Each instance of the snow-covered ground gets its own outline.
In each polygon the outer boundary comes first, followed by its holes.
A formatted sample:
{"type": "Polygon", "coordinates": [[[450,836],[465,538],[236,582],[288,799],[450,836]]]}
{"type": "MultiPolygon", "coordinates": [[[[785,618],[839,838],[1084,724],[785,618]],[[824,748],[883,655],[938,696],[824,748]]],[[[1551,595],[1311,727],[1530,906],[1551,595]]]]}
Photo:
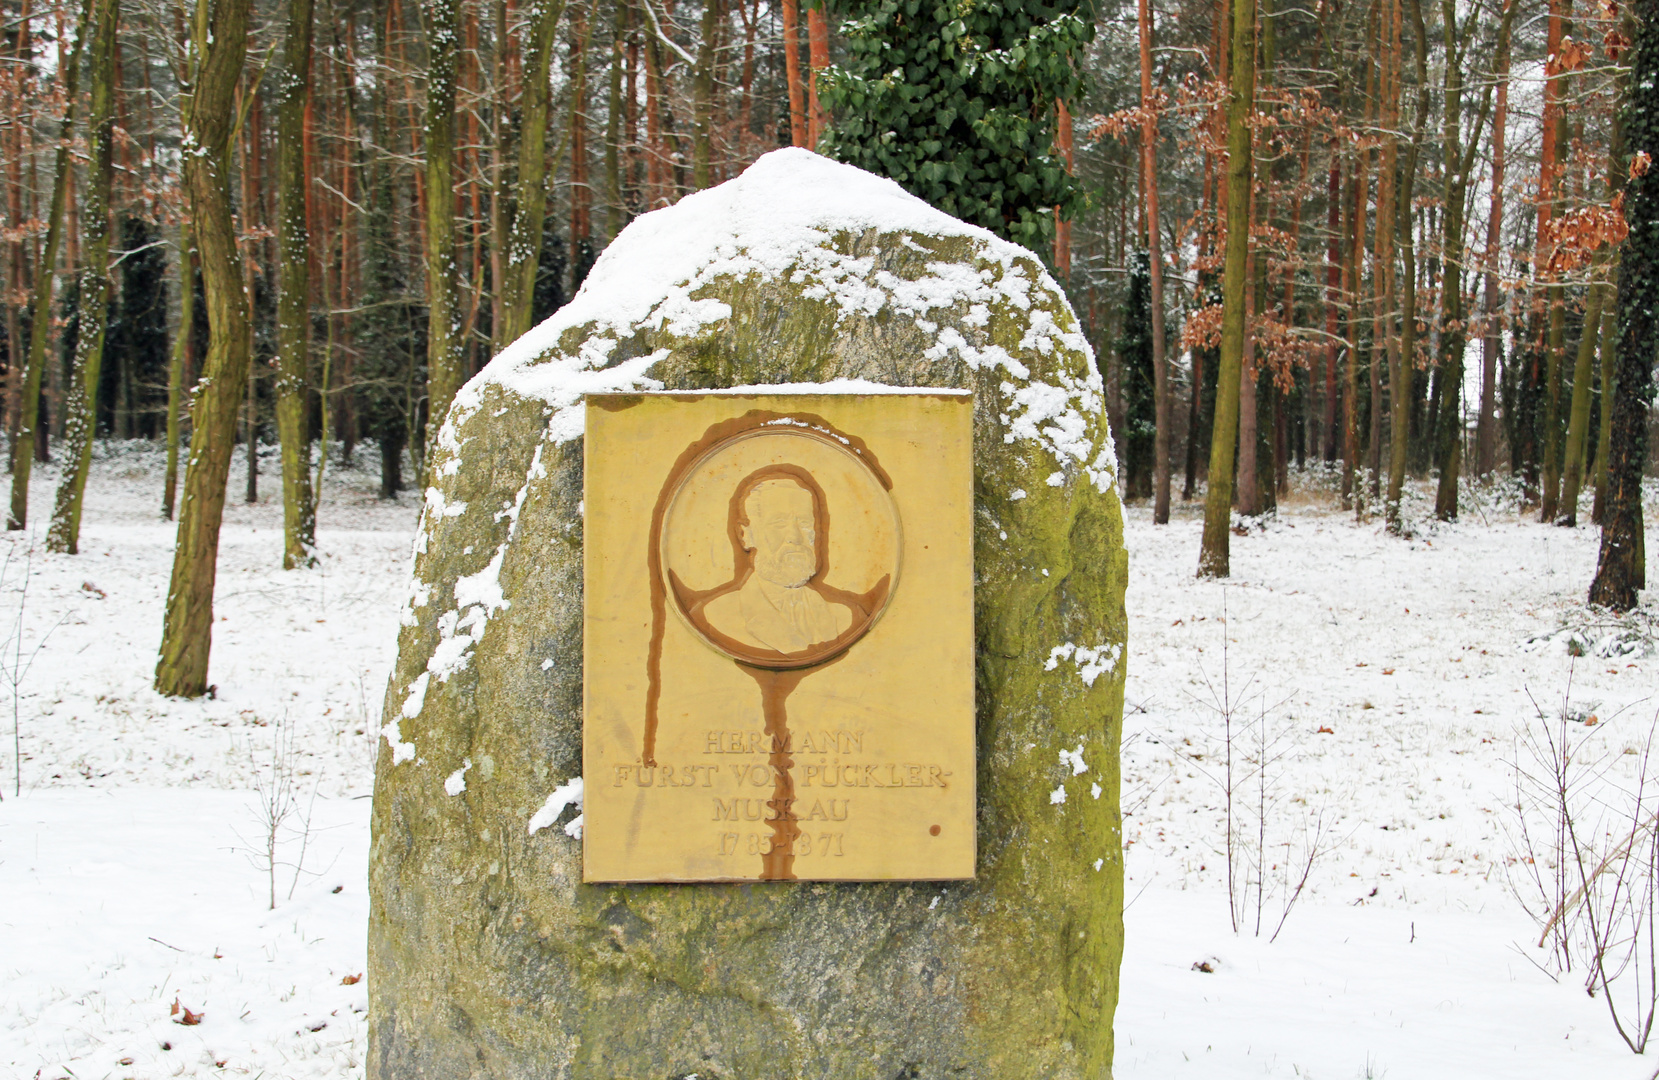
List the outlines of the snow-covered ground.
{"type": "MultiPolygon", "coordinates": [[[[160,520],[161,457],[148,447],[101,448],[89,486],[80,556],[53,556],[15,532],[0,539],[0,563],[9,557],[0,594],[0,640],[13,632],[19,599],[24,602],[23,655],[40,648],[21,690],[22,797],[14,798],[10,686],[0,674],[3,792],[0,808],[0,1077],[362,1076],[366,1036],[365,938],[369,803],[379,704],[391,662],[418,500],[380,501],[374,447],[358,454],[362,470],[330,467],[318,528],[320,565],[308,571],[282,571],[280,483],[274,459],[264,460],[259,505],[242,501],[245,459],[236,459],[220,551],[211,670],[215,699],[190,702],[160,698],[151,688],[175,528],[160,520]],[[292,749],[285,769],[299,802],[279,831],[274,912],[257,788],[270,789],[277,748],[292,749]],[[182,1025],[186,1009],[203,1019],[182,1025]]],[[[57,471],[48,467],[31,488],[33,535],[43,536],[57,471]]]]}
{"type": "MultiPolygon", "coordinates": [[[[1647,1080],[1657,1063],[1631,1055],[1577,972],[1552,980],[1531,918],[1510,888],[1516,735],[1543,711],[1568,713],[1616,750],[1644,740],[1659,711],[1659,655],[1597,655],[1608,630],[1586,625],[1581,602],[1595,559],[1596,533],[1524,523],[1498,499],[1404,541],[1338,512],[1311,485],[1272,522],[1234,539],[1231,582],[1197,581],[1198,507],[1177,505],[1173,524],[1155,529],[1144,506],[1129,509],[1131,635],[1124,771],[1129,904],[1117,1077],[1586,1077],[1647,1080]],[[1274,942],[1283,893],[1267,896],[1262,935],[1231,930],[1226,886],[1223,698],[1233,702],[1235,764],[1245,774],[1259,733],[1271,740],[1265,792],[1247,776],[1234,787],[1241,820],[1258,794],[1273,800],[1265,848],[1294,882],[1312,829],[1323,836],[1305,891],[1274,942]]],[[[417,500],[378,501],[373,471],[333,470],[321,516],[317,570],[280,570],[280,503],[230,504],[222,546],[212,669],[216,698],[192,703],[160,699],[149,689],[171,556],[172,526],[158,521],[159,455],[133,445],[104,452],[92,476],[80,557],[49,556],[16,533],[1,539],[0,638],[12,631],[20,598],[24,651],[42,645],[19,694],[23,796],[12,796],[10,685],[0,673],[0,772],[0,1074],[24,1077],[361,1076],[368,801],[378,705],[389,666],[417,500]],[[284,749],[300,804],[280,832],[273,912],[258,791],[271,789],[274,750],[284,749]]],[[[43,518],[56,477],[46,469],[33,490],[32,509],[43,518]]],[[[266,462],[262,494],[275,496],[274,462],[266,462]]]]}

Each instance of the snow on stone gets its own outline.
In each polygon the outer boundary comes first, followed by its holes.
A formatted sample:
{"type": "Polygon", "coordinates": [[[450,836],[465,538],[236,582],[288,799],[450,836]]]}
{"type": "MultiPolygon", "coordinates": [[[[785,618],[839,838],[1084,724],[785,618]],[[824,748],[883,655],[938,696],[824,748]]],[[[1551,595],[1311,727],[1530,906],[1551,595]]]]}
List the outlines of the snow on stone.
{"type": "Polygon", "coordinates": [[[1067,794],[1063,783],[1053,790],[1050,795],[1050,804],[1055,805],[1064,804],[1067,799],[1067,794]]]}
{"type": "Polygon", "coordinates": [[[1088,768],[1083,758],[1083,745],[1080,741],[1075,750],[1069,751],[1063,748],[1059,752],[1059,760],[1061,765],[1071,767],[1073,776],[1085,774],[1088,768]]]}
{"type": "Polygon", "coordinates": [[[467,790],[465,774],[472,766],[471,758],[465,758],[461,766],[445,779],[444,788],[446,794],[452,797],[458,796],[467,790]]]}
{"type": "Polygon", "coordinates": [[[389,718],[383,726],[382,731],[393,753],[393,764],[399,764],[416,757],[416,747],[412,742],[404,741],[401,734],[400,719],[413,719],[418,716],[424,707],[425,696],[430,682],[430,672],[424,672],[409,684],[407,696],[401,708],[399,717],[389,718]]]}
{"type": "MultiPolygon", "coordinates": [[[[1103,389],[1090,346],[1065,303],[1064,292],[1030,252],[934,209],[890,181],[794,147],[764,155],[739,177],[634,220],[601,255],[571,302],[500,353],[459,392],[437,441],[441,457],[459,452],[456,425],[480,407],[487,387],[494,386],[550,405],[549,438],[556,443],[579,437],[583,429],[582,394],[598,392],[637,392],[662,388],[649,374],[668,349],[606,367],[619,342],[644,329],[664,329],[678,337],[693,337],[731,318],[729,304],[692,294],[720,279],[783,278],[802,286],[804,295],[834,304],[842,314],[872,315],[886,308],[928,326],[927,313],[968,302],[970,327],[985,326],[995,303],[1029,314],[1023,345],[1048,355],[1059,344],[1088,359],[1081,379],[1061,372],[1059,386],[1031,381],[1029,370],[999,346],[971,344],[956,327],[943,327],[924,356],[941,360],[953,352],[974,369],[999,367],[1024,386],[1007,383],[1016,399],[1014,437],[1034,441],[1067,465],[1074,463],[1104,492],[1117,474],[1111,441],[1086,445],[1087,417],[1100,415],[1103,389]],[[837,234],[875,231],[972,238],[986,267],[941,260],[927,263],[925,274],[912,281],[875,269],[874,259],[841,254],[829,246],[837,234]],[[573,354],[564,353],[560,342],[567,330],[587,328],[573,354]],[[1039,291],[1060,311],[1065,325],[1035,303],[1039,291]]],[[[452,472],[448,459],[437,469],[442,476],[452,472]]],[[[839,392],[876,392],[849,386],[839,392]]]]}
{"type": "MultiPolygon", "coordinates": [[[[532,835],[556,822],[567,807],[573,807],[580,811],[583,799],[583,778],[579,776],[559,786],[549,795],[542,806],[528,821],[528,833],[532,835]]],[[[566,834],[577,840],[582,837],[584,815],[579,812],[564,828],[566,834]]]]}
{"type": "Polygon", "coordinates": [[[1044,670],[1054,671],[1062,661],[1069,661],[1073,663],[1086,686],[1092,686],[1099,676],[1113,670],[1122,652],[1122,644],[1108,643],[1093,647],[1081,646],[1069,641],[1053,648],[1044,664],[1044,670]]]}

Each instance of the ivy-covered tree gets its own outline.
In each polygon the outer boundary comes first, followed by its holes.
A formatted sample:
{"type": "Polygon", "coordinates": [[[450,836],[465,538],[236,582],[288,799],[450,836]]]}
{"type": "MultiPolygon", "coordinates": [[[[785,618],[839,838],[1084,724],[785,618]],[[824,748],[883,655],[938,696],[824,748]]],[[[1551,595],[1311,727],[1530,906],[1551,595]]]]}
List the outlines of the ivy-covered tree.
{"type": "Polygon", "coordinates": [[[1651,165],[1659,150],[1659,0],[1640,0],[1632,6],[1636,26],[1634,56],[1624,119],[1629,149],[1637,162],[1630,168],[1625,215],[1630,224],[1620,272],[1617,317],[1617,370],[1612,401],[1607,476],[1607,489],[1597,570],[1589,591],[1589,601],[1623,613],[1634,608],[1647,585],[1641,477],[1647,460],[1648,414],[1656,395],[1653,371],[1659,332],[1659,261],[1659,173],[1651,165]]]}
{"type": "Polygon", "coordinates": [[[890,178],[939,209],[1042,253],[1052,252],[1056,206],[1064,218],[1075,216],[1082,206],[1083,193],[1052,144],[1056,126],[1055,101],[1076,99],[1081,86],[1076,64],[1094,35],[1090,8],[1073,0],[1052,4],[1028,0],[842,0],[845,60],[819,78],[820,93],[833,119],[818,149],[837,159],[890,178]]]}

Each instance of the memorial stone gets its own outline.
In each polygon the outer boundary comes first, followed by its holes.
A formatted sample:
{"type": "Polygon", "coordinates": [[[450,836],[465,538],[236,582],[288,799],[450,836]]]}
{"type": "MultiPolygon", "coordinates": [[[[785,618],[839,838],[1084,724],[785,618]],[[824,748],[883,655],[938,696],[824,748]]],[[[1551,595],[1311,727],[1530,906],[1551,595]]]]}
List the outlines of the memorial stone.
{"type": "Polygon", "coordinates": [[[502,353],[461,391],[435,442],[377,767],[370,877],[370,1078],[416,1078],[1060,1078],[1109,1078],[1122,939],[1122,865],[1118,799],[1127,563],[1099,373],[1063,291],[1032,254],[926,206],[889,182],[793,148],[767,155],[738,178],[632,222],[602,255],[573,302],[502,353]]]}

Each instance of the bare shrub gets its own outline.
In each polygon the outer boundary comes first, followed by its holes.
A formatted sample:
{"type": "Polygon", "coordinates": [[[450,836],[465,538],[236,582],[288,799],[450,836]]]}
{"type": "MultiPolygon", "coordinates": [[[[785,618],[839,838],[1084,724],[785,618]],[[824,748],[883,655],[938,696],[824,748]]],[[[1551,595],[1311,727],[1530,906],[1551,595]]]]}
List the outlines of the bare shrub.
{"type": "Polygon", "coordinates": [[[237,834],[251,864],[265,876],[268,889],[268,908],[275,909],[279,876],[284,871],[292,871],[285,899],[291,899],[302,875],[318,876],[305,870],[305,861],[314,837],[312,818],[320,781],[314,783],[308,797],[302,793],[296,772],[293,725],[286,716],[275,727],[269,761],[255,774],[254,789],[256,797],[253,813],[259,831],[252,840],[237,834]],[[289,854],[297,844],[297,853],[289,854]]]}
{"type": "Polygon", "coordinates": [[[1225,822],[1225,857],[1230,921],[1235,934],[1247,929],[1258,938],[1271,926],[1270,941],[1276,940],[1307,885],[1315,864],[1329,849],[1329,830],[1323,807],[1313,808],[1286,789],[1279,766],[1294,747],[1291,725],[1279,716],[1285,699],[1269,706],[1267,692],[1252,675],[1235,694],[1232,684],[1227,624],[1227,606],[1224,592],[1222,627],[1222,663],[1219,686],[1201,669],[1210,700],[1199,702],[1219,716],[1222,726],[1220,771],[1205,766],[1201,754],[1184,755],[1221,789],[1225,822]]]}
{"type": "Polygon", "coordinates": [[[1634,1053],[1644,1053],[1653,1027],[1659,984],[1659,762],[1659,714],[1641,731],[1572,706],[1570,677],[1560,707],[1549,713],[1533,702],[1535,715],[1517,736],[1512,767],[1514,790],[1507,877],[1511,889],[1540,926],[1536,946],[1548,959],[1538,965],[1553,977],[1574,973],[1582,978],[1587,993],[1604,1001],[1617,1032],[1634,1053]]]}

